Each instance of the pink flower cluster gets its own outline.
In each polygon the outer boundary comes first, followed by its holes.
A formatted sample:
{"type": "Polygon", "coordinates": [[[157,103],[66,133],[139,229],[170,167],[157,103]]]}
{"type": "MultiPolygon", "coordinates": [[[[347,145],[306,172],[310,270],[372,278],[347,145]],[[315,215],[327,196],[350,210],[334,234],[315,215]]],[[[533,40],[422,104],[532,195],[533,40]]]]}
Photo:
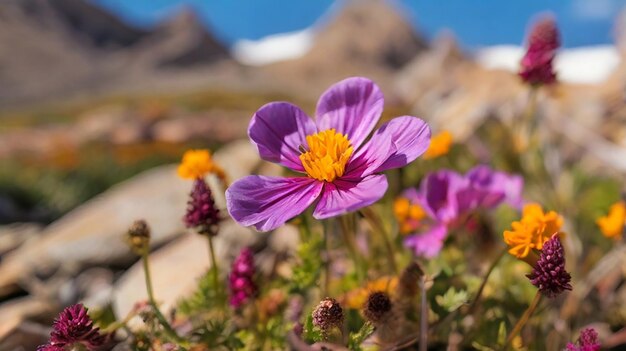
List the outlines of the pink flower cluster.
{"type": "Polygon", "coordinates": [[[38,347],[37,351],[60,351],[72,348],[76,345],[80,345],[88,350],[97,350],[102,347],[105,341],[105,337],[99,333],[99,328],[93,326],[93,322],[87,313],[87,309],[81,304],[76,304],[65,308],[54,322],[52,331],[50,335],[49,343],[38,347]]]}
{"type": "Polygon", "coordinates": [[[544,17],[534,24],[528,36],[527,51],[522,59],[519,74],[523,81],[531,85],[540,85],[551,84],[556,81],[556,75],[553,69],[553,61],[557,50],[560,46],[560,38],[558,29],[554,20],[552,17],[544,17]]]}
{"type": "Polygon", "coordinates": [[[568,343],[565,351],[598,351],[601,349],[601,345],[598,339],[598,333],[592,328],[584,328],[581,332],[576,344],[572,343],[568,343]]]}
{"type": "Polygon", "coordinates": [[[233,263],[229,280],[231,296],[230,297],[230,304],[235,308],[239,308],[252,297],[257,294],[257,287],[254,281],[255,270],[253,253],[250,248],[244,248],[240,253],[233,263]]]}

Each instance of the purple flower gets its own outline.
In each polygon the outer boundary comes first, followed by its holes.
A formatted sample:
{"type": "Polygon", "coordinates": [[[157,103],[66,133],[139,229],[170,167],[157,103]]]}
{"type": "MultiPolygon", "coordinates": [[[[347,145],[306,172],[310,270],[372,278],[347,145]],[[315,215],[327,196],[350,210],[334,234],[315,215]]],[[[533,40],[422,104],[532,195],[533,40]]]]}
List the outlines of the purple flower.
{"type": "Polygon", "coordinates": [[[215,204],[211,191],[204,179],[198,177],[194,182],[193,188],[188,203],[187,211],[184,220],[186,227],[191,228],[195,228],[200,234],[211,235],[217,235],[218,225],[220,220],[219,211],[215,204]]]}
{"type": "Polygon", "coordinates": [[[314,218],[321,219],[332,217],[373,204],[383,196],[387,188],[387,179],[380,172],[394,168],[402,167],[414,160],[428,148],[430,137],[430,129],[422,119],[409,116],[398,117],[384,124],[366,141],[380,118],[383,107],[383,93],[371,80],[356,77],[344,80],[330,87],[319,99],[315,120],[311,119],[298,107],[285,102],[275,102],[264,105],[253,115],[248,131],[249,136],[264,160],[275,162],[307,176],[303,177],[285,177],[249,176],[239,180],[230,186],[226,193],[227,208],[231,216],[241,225],[252,226],[261,231],[267,231],[277,228],[315,203],[314,218]]]}
{"type": "Polygon", "coordinates": [[[407,237],[404,242],[405,246],[412,249],[416,255],[431,258],[439,253],[447,236],[449,230],[457,225],[473,211],[481,209],[492,209],[504,202],[518,209],[523,203],[522,197],[523,181],[521,177],[493,170],[487,166],[481,165],[472,169],[464,176],[450,170],[442,170],[428,174],[422,182],[419,191],[412,189],[406,190],[403,195],[412,203],[419,204],[428,215],[429,219],[423,221],[426,225],[421,228],[423,231],[407,237]]]}
{"type": "Polygon", "coordinates": [[[560,45],[560,41],[558,29],[554,20],[552,17],[546,16],[537,21],[532,28],[528,37],[528,46],[527,51],[522,60],[519,75],[526,83],[533,85],[551,84],[556,81],[556,75],[553,69],[553,62],[556,52],[560,45]]]}
{"type": "Polygon", "coordinates": [[[231,273],[229,277],[230,289],[231,294],[230,303],[234,308],[240,308],[247,300],[257,294],[257,287],[254,281],[255,270],[253,253],[251,249],[247,248],[243,248],[235,260],[232,265],[231,273]]]}
{"type": "Polygon", "coordinates": [[[516,209],[521,210],[524,202],[522,196],[522,192],[524,183],[522,177],[518,175],[511,175],[507,173],[493,170],[489,167],[485,165],[479,165],[470,170],[466,175],[467,178],[470,182],[472,188],[475,189],[479,207],[488,208],[492,208],[496,207],[502,203],[504,203],[516,209]]]}
{"type": "Polygon", "coordinates": [[[592,328],[586,328],[581,331],[576,344],[572,343],[568,343],[566,349],[568,351],[600,351],[601,345],[598,339],[598,335],[596,331],[592,328]]]}
{"type": "Polygon", "coordinates": [[[95,350],[104,345],[105,337],[99,333],[99,328],[94,328],[93,323],[87,313],[87,309],[81,304],[76,304],[65,308],[54,322],[49,344],[40,346],[37,351],[55,351],[62,350],[66,347],[70,347],[75,344],[81,344],[89,350],[95,350]]]}
{"type": "Polygon", "coordinates": [[[564,250],[558,237],[558,234],[554,234],[543,246],[540,256],[531,273],[527,275],[533,285],[537,287],[541,293],[548,297],[552,298],[557,296],[565,290],[572,290],[570,274],[565,269],[565,261],[564,250]]]}

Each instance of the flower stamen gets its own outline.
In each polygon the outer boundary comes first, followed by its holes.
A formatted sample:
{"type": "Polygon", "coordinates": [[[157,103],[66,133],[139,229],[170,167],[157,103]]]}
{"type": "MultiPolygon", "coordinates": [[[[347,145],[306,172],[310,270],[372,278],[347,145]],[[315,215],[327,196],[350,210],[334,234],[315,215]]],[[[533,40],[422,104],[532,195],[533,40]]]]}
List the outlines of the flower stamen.
{"type": "Polygon", "coordinates": [[[347,136],[336,132],[335,129],[330,129],[306,137],[308,147],[308,151],[303,152],[299,157],[306,172],[309,177],[322,181],[331,182],[344,174],[346,165],[350,158],[353,152],[353,147],[351,146],[347,136]]]}

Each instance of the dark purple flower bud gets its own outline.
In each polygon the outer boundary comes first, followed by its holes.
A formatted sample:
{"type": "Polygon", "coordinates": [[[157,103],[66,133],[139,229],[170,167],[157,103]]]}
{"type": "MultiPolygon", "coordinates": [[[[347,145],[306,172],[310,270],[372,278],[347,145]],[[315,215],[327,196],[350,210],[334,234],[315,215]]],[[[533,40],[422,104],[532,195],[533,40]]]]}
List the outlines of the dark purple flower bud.
{"type": "Polygon", "coordinates": [[[568,351],[600,351],[601,345],[598,340],[598,335],[596,331],[592,328],[584,328],[581,332],[576,344],[572,343],[568,343],[566,349],[568,351]]]}
{"type": "Polygon", "coordinates": [[[537,287],[541,293],[548,297],[552,298],[557,296],[565,290],[572,290],[570,274],[565,269],[565,261],[564,250],[557,234],[554,234],[543,246],[540,256],[531,273],[527,276],[531,281],[531,283],[537,287]]]}
{"type": "Polygon", "coordinates": [[[363,308],[363,314],[366,319],[375,325],[379,324],[385,320],[389,316],[392,309],[392,303],[390,298],[388,294],[384,292],[372,292],[368,297],[363,308]]]}
{"type": "Polygon", "coordinates": [[[101,347],[105,341],[105,337],[99,333],[99,328],[93,327],[93,322],[87,313],[87,309],[81,304],[77,304],[65,308],[54,322],[53,326],[53,330],[50,335],[50,340],[49,344],[40,346],[37,351],[57,351],[64,350],[65,347],[72,347],[72,345],[80,344],[89,350],[95,350],[101,347]]]}
{"type": "Polygon", "coordinates": [[[199,178],[194,181],[193,188],[188,203],[187,212],[184,218],[185,225],[189,228],[195,228],[200,234],[213,236],[217,234],[218,226],[221,219],[220,217],[219,210],[216,206],[210,189],[204,179],[199,178]]]}
{"type": "Polygon", "coordinates": [[[552,17],[544,17],[535,23],[528,36],[527,50],[522,60],[519,75],[526,83],[533,85],[550,84],[556,82],[556,75],[553,69],[553,62],[556,52],[560,45],[560,38],[558,29],[554,20],[552,17]]]}
{"type": "Polygon", "coordinates": [[[323,334],[327,334],[333,327],[341,328],[344,319],[343,310],[339,303],[335,299],[327,297],[328,298],[323,299],[314,310],[312,314],[312,319],[313,325],[320,329],[323,334]]]}
{"type": "Polygon", "coordinates": [[[252,250],[249,248],[244,248],[232,264],[231,273],[229,277],[230,293],[231,291],[230,304],[235,308],[239,308],[247,301],[257,293],[257,287],[254,281],[254,276],[256,272],[254,264],[254,259],[252,250]]]}

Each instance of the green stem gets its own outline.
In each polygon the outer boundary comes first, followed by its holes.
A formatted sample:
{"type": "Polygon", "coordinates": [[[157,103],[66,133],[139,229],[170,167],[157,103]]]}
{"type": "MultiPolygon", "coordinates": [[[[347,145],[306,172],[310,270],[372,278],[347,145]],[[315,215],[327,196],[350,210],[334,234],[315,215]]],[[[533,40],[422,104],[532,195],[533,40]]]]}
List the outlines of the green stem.
{"type": "Polygon", "coordinates": [[[394,273],[397,274],[399,273],[395,259],[395,254],[390,240],[387,232],[377,214],[371,209],[367,207],[360,210],[361,213],[368,222],[374,231],[378,231],[383,239],[385,248],[387,252],[387,257],[390,265],[394,273]]]}
{"type": "Polygon", "coordinates": [[[330,283],[330,275],[331,261],[329,249],[329,239],[328,241],[329,222],[325,221],[323,225],[323,243],[325,254],[325,258],[323,263],[324,265],[324,281],[322,289],[322,297],[328,296],[330,283]]]}
{"type": "Polygon", "coordinates": [[[349,222],[349,220],[354,218],[348,218],[352,215],[346,215],[339,218],[342,228],[342,236],[345,243],[355,266],[355,269],[359,283],[363,283],[366,275],[365,265],[358,252],[355,241],[355,231],[349,222]]]}
{"type": "Polygon", "coordinates": [[[539,303],[542,295],[538,290],[533,300],[529,306],[515,326],[507,338],[506,342],[502,349],[505,350],[519,332],[520,332],[527,322],[532,314],[533,314],[539,303]]]}
{"type": "Polygon", "coordinates": [[[426,275],[423,275],[420,280],[421,299],[420,314],[420,332],[419,347],[419,351],[427,351],[427,347],[428,343],[427,339],[428,335],[428,313],[429,309],[428,306],[426,292],[427,294],[426,283],[426,275]]]}
{"type": "Polygon", "coordinates": [[[218,296],[221,296],[221,287],[219,279],[219,269],[217,263],[214,246],[213,241],[213,235],[207,235],[208,241],[209,251],[211,263],[211,268],[213,279],[214,286],[218,296]]]}
{"type": "Polygon", "coordinates": [[[186,344],[186,341],[181,338],[171,326],[161,312],[155,300],[153,291],[151,275],[149,267],[148,250],[145,250],[142,255],[142,259],[143,265],[147,291],[149,302],[157,318],[164,329],[165,332],[168,337],[180,344],[186,344]]]}
{"type": "Polygon", "coordinates": [[[469,310],[469,314],[473,313],[482,295],[484,289],[486,285],[491,274],[500,261],[505,255],[507,251],[506,247],[496,258],[492,263],[488,269],[474,298],[470,306],[469,310]]]}

